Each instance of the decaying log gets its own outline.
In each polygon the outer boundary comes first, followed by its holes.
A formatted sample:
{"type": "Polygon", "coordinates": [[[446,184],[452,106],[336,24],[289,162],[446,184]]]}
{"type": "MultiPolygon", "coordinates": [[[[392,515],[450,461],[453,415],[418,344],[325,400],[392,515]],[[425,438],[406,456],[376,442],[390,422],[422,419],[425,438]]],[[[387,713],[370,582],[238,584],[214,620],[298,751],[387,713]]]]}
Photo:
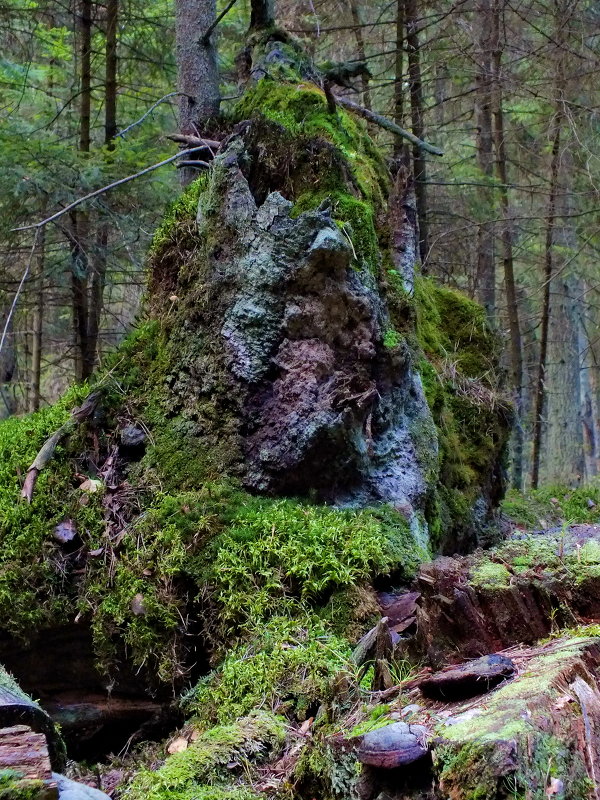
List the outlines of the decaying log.
{"type": "Polygon", "coordinates": [[[22,691],[12,678],[4,669],[0,666],[0,727],[26,726],[36,733],[42,734],[47,742],[47,750],[52,768],[59,773],[64,768],[66,759],[65,748],[52,720],[46,712],[26,694],[22,691]]]}
{"type": "Polygon", "coordinates": [[[53,434],[45,441],[28,470],[20,496],[31,503],[37,479],[40,473],[52,458],[58,444],[72,432],[82,422],[91,417],[97,406],[101,393],[96,391],[91,393],[84,401],[81,406],[73,410],[68,420],[53,434]]]}
{"type": "Polygon", "coordinates": [[[34,732],[27,725],[16,725],[0,729],[0,770],[9,770],[15,773],[15,790],[21,789],[25,796],[25,791],[32,781],[43,781],[44,787],[34,796],[40,800],[55,800],[59,797],[57,783],[53,778],[46,738],[43,734],[34,732]]]}

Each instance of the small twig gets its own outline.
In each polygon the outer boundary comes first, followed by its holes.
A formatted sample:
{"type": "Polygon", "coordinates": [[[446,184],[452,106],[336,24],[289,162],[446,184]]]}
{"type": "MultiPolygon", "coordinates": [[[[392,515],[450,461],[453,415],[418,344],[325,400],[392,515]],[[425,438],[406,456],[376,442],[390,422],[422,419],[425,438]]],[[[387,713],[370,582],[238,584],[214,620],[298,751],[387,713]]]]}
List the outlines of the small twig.
{"type": "Polygon", "coordinates": [[[211,35],[221,21],[236,3],[238,0],[231,0],[228,4],[223,10],[217,17],[200,39],[200,43],[206,44],[210,38],[211,35]]]}
{"type": "Polygon", "coordinates": [[[14,297],[8,314],[5,323],[0,341],[0,354],[2,353],[7,335],[18,300],[24,285],[28,277],[37,245],[40,232],[40,228],[36,232],[28,260],[24,271],[14,297]]]}
{"type": "Polygon", "coordinates": [[[39,474],[52,458],[58,444],[73,431],[77,424],[87,419],[94,413],[100,397],[100,392],[94,391],[84,401],[81,406],[73,410],[68,420],[53,434],[45,441],[28,470],[21,493],[21,497],[31,503],[37,480],[39,474]]]}
{"type": "Polygon", "coordinates": [[[133,180],[170,163],[181,157],[189,155],[198,150],[194,147],[183,151],[162,161],[148,167],[134,174],[118,180],[110,184],[92,192],[76,200],[53,215],[37,223],[32,224],[11,229],[12,233],[26,230],[39,229],[49,223],[54,221],[81,204],[110,190],[133,180]]]}
{"type": "Polygon", "coordinates": [[[143,114],[141,118],[131,124],[115,135],[118,137],[124,138],[126,133],[138,125],[144,122],[144,121],[152,112],[156,107],[172,97],[181,96],[191,97],[183,92],[175,91],[164,96],[158,100],[143,114]]]}
{"type": "Polygon", "coordinates": [[[429,143],[419,138],[410,132],[402,128],[386,117],[371,111],[345,97],[341,97],[336,95],[335,98],[336,103],[353,111],[368,120],[404,139],[423,150],[437,156],[444,156],[444,151],[429,143]]]}

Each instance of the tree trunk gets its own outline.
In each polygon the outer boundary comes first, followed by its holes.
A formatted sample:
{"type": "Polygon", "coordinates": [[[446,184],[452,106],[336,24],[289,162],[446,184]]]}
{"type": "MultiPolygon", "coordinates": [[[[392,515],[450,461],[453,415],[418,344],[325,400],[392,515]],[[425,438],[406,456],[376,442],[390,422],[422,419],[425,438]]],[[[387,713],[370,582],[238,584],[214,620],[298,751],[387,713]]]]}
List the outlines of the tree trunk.
{"type": "Polygon", "coordinates": [[[117,43],[119,0],[107,0],[106,9],[106,52],[105,93],[105,142],[111,150],[114,145],[114,138],[117,133],[117,69],[118,65],[117,54],[117,43]]]}
{"type": "Polygon", "coordinates": [[[91,140],[90,124],[91,114],[91,47],[92,25],[92,0],[80,0],[79,28],[80,42],[81,75],[80,82],[80,129],[79,148],[81,152],[89,152],[91,140]]]}
{"type": "MultiPolygon", "coordinates": [[[[180,99],[180,133],[187,135],[200,134],[206,121],[218,114],[220,102],[219,79],[216,52],[213,40],[214,34],[206,38],[206,33],[214,22],[216,15],[216,0],[177,0],[175,5],[176,9],[176,55],[178,71],[178,90],[183,95],[180,99]]],[[[194,169],[185,168],[180,171],[181,182],[184,186],[198,175],[194,169]]]]}
{"type": "Polygon", "coordinates": [[[544,282],[544,289],[542,309],[539,359],[534,400],[534,423],[531,484],[533,489],[538,488],[539,482],[546,389],[546,377],[550,310],[551,288],[553,273],[553,258],[554,230],[556,214],[556,205],[561,136],[562,117],[564,113],[560,105],[554,118],[554,130],[550,171],[550,184],[546,222],[544,266],[543,278],[544,282]]]}
{"type": "MultiPolygon", "coordinates": [[[[405,0],[397,0],[396,22],[395,65],[394,104],[394,121],[400,127],[404,127],[404,97],[403,86],[404,64],[404,8],[405,0]]],[[[394,137],[394,155],[399,158],[403,151],[403,144],[399,137],[394,137]]]]}
{"type": "MultiPolygon", "coordinates": [[[[363,25],[361,12],[357,0],[350,0],[350,6],[357,48],[357,56],[359,60],[366,63],[366,51],[362,28],[363,25]]],[[[362,75],[362,103],[368,110],[372,110],[372,102],[369,81],[369,77],[366,73],[362,75]]]]}
{"type": "Polygon", "coordinates": [[[493,75],[491,96],[494,125],[494,142],[496,165],[496,173],[500,186],[499,190],[502,212],[502,221],[501,236],[505,295],[510,341],[510,363],[515,412],[515,422],[512,440],[512,487],[518,490],[523,489],[523,461],[524,441],[523,418],[523,348],[514,268],[513,249],[513,232],[508,185],[508,174],[504,124],[502,80],[502,47],[500,39],[500,5],[504,0],[495,0],[493,6],[493,41],[492,64],[493,75]]]}
{"type": "MultiPolygon", "coordinates": [[[[420,139],[424,139],[423,106],[423,96],[420,63],[420,57],[417,0],[406,0],[405,11],[406,37],[408,56],[408,67],[411,107],[412,133],[420,139]]],[[[413,150],[413,162],[415,182],[415,191],[419,224],[419,248],[422,265],[425,269],[428,250],[427,186],[427,172],[425,156],[422,150],[415,146],[413,150]]]]}
{"type": "Polygon", "coordinates": [[[32,333],[31,384],[29,410],[36,411],[40,408],[41,386],[41,365],[43,338],[44,274],[45,250],[45,229],[41,228],[38,238],[38,252],[34,264],[33,282],[34,286],[34,305],[32,333]]]}
{"type": "MultiPolygon", "coordinates": [[[[548,350],[548,356],[545,375],[546,407],[546,431],[541,472],[545,483],[572,486],[580,485],[584,472],[583,435],[580,400],[581,395],[579,345],[579,310],[576,298],[580,293],[579,283],[573,275],[568,274],[561,263],[561,276],[552,280],[548,350]]],[[[556,226],[555,240],[566,260],[569,249],[568,240],[573,244],[574,233],[569,224],[556,226]]]]}
{"type": "Polygon", "coordinates": [[[483,182],[489,182],[490,186],[479,186],[478,190],[481,219],[478,230],[477,283],[479,301],[484,306],[489,323],[494,324],[496,306],[495,287],[494,238],[494,207],[493,189],[491,185],[494,169],[491,103],[492,47],[492,15],[491,0],[480,0],[477,12],[478,28],[478,63],[476,100],[475,105],[477,129],[477,162],[483,178],[483,182]]]}
{"type": "Polygon", "coordinates": [[[252,0],[251,5],[251,18],[250,27],[256,29],[272,27],[275,23],[275,0],[252,0]]]}

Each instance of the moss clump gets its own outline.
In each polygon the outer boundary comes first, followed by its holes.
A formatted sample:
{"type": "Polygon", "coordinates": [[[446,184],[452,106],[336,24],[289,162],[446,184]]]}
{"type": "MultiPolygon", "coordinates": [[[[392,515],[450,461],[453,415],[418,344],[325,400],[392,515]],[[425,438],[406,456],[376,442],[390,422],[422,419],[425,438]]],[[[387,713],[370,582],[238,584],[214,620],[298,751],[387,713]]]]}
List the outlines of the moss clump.
{"type": "Polygon", "coordinates": [[[501,506],[503,512],[514,524],[530,528],[546,528],[565,523],[574,524],[597,524],[600,520],[600,483],[596,481],[582,487],[574,489],[569,487],[552,485],[521,493],[514,490],[509,491],[501,506]]]}
{"type": "Polygon", "coordinates": [[[242,784],[241,778],[245,770],[257,765],[278,751],[285,739],[285,728],[283,720],[265,712],[258,711],[230,725],[218,726],[196,736],[185,751],[170,755],[158,769],[142,769],[121,796],[129,800],[199,800],[219,800],[226,797],[238,800],[252,800],[256,795],[242,784]]]}
{"type": "Polygon", "coordinates": [[[329,110],[324,92],[313,84],[300,82],[276,83],[268,78],[264,78],[246,92],[234,109],[234,118],[247,119],[259,115],[279,124],[296,136],[314,137],[322,138],[334,145],[347,161],[358,189],[364,198],[376,208],[383,207],[388,188],[388,179],[381,155],[368,135],[365,123],[339,108],[333,115],[329,110]]]}
{"type": "MultiPolygon", "coordinates": [[[[473,508],[480,498],[487,497],[485,504],[499,500],[503,487],[502,476],[497,468],[506,445],[510,419],[510,403],[500,390],[497,363],[499,348],[497,339],[487,326],[483,309],[475,303],[457,292],[437,285],[430,280],[416,277],[414,293],[416,328],[414,346],[421,356],[418,365],[426,397],[437,427],[440,448],[439,469],[439,486],[430,499],[427,515],[434,541],[443,535],[445,540],[458,548],[464,547],[463,535],[476,525],[479,537],[483,534],[485,521],[475,519],[473,508]]],[[[402,309],[407,305],[406,292],[392,286],[391,291],[402,309]]],[[[398,326],[398,313],[392,318],[398,326]]],[[[410,326],[410,314],[405,316],[410,326]]]]}
{"type": "Polygon", "coordinates": [[[10,769],[0,769],[0,800],[45,800],[50,796],[50,792],[42,780],[26,779],[21,772],[10,769]]]}
{"type": "Polygon", "coordinates": [[[155,232],[149,252],[150,259],[172,242],[174,234],[180,235],[182,225],[187,225],[195,220],[200,196],[205,189],[208,181],[207,174],[201,174],[198,178],[188,185],[177,199],[171,205],[167,210],[160,225],[155,232]]]}
{"type": "Polygon", "coordinates": [[[511,575],[507,568],[502,564],[490,561],[486,561],[471,571],[470,578],[471,584],[476,587],[486,589],[496,589],[506,587],[510,584],[511,575]]]}
{"type": "Polygon", "coordinates": [[[274,500],[246,496],[238,507],[228,526],[208,547],[206,580],[213,588],[213,599],[218,604],[220,625],[225,627],[252,626],[274,615],[293,614],[311,605],[324,605],[334,591],[361,583],[373,575],[404,568],[410,575],[424,555],[414,541],[404,518],[389,507],[352,511],[312,505],[288,499],[274,500]]]}
{"type": "Polygon", "coordinates": [[[0,619],[5,630],[13,634],[24,635],[45,625],[57,624],[66,620],[71,604],[67,590],[69,564],[53,537],[53,530],[59,522],[69,519],[73,521],[84,544],[89,546],[97,542],[103,528],[99,497],[84,495],[79,489],[67,456],[68,442],[57,449],[51,468],[40,473],[31,505],[19,500],[21,481],[44,441],[68,419],[72,408],[79,405],[90,389],[82,386],[70,391],[54,406],[23,418],[10,418],[0,423],[0,536],[2,540],[0,551],[0,619]]]}
{"type": "Polygon", "coordinates": [[[317,209],[325,201],[331,201],[331,214],[350,242],[357,262],[374,274],[377,272],[381,258],[378,238],[376,230],[374,209],[372,204],[356,197],[348,192],[337,189],[306,193],[299,196],[294,205],[292,216],[297,216],[303,212],[317,209]]]}
{"type": "Polygon", "coordinates": [[[201,680],[186,697],[185,706],[188,711],[196,714],[204,723],[227,722],[246,714],[253,708],[271,708],[299,720],[305,719],[310,709],[314,715],[315,707],[331,699],[333,680],[339,672],[350,669],[350,650],[346,641],[333,635],[316,616],[308,614],[302,620],[275,616],[248,641],[239,645],[229,652],[218,669],[201,680]]]}

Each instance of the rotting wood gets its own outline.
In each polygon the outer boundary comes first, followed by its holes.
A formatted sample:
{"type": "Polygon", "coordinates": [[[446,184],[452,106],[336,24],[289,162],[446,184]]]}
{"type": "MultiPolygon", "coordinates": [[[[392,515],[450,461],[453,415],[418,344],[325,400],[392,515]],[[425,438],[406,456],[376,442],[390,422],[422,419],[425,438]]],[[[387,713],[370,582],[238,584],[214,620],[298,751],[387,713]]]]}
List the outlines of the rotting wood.
{"type": "Polygon", "coordinates": [[[101,393],[96,391],[91,393],[84,401],[81,406],[73,410],[68,420],[54,433],[45,441],[28,470],[21,493],[21,497],[31,503],[37,480],[40,473],[47,465],[52,458],[58,444],[65,438],[72,433],[76,426],[90,417],[95,412],[101,393]]]}
{"type": "Polygon", "coordinates": [[[0,729],[0,770],[12,770],[20,776],[16,780],[16,786],[25,790],[30,786],[32,781],[43,781],[43,787],[35,796],[41,800],[54,800],[59,797],[57,784],[53,778],[46,737],[41,733],[37,733],[25,725],[17,725],[0,729]]]}

